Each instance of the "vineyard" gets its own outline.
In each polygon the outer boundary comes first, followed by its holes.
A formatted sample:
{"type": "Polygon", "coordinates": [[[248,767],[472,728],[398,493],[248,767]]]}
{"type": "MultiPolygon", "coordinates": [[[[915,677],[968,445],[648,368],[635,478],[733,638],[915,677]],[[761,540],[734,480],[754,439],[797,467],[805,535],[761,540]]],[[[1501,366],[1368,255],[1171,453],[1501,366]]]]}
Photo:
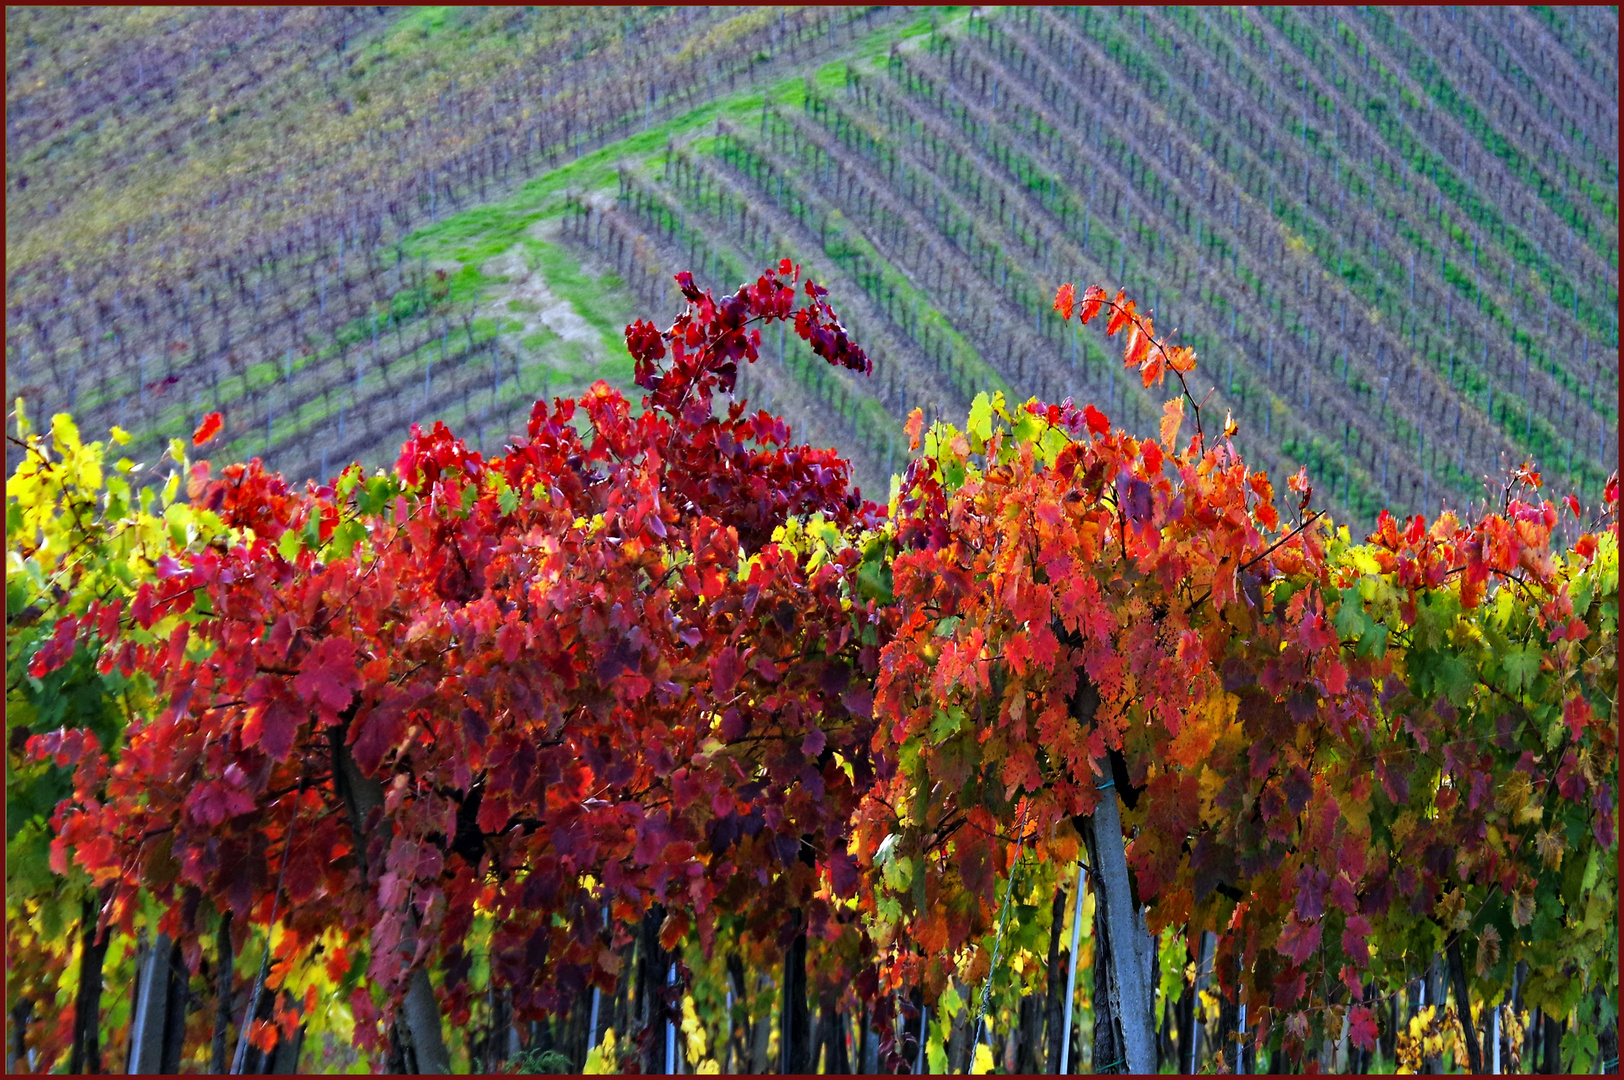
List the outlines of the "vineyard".
{"type": "Polygon", "coordinates": [[[7,1060],[9,1072],[1616,1073],[1618,1058],[1618,23],[1615,9],[672,8],[18,9],[7,17],[7,1060]]]}
{"type": "Polygon", "coordinates": [[[493,450],[540,393],[585,386],[594,373],[630,385],[617,327],[637,304],[671,305],[673,265],[724,286],[785,255],[841,290],[881,375],[864,383],[825,374],[788,351],[745,390],[852,457],[864,486],[882,492],[897,459],[894,432],[909,408],[961,412],[981,389],[1101,400],[1137,431],[1155,423],[1155,403],[1060,331],[1046,300],[1061,279],[1120,282],[1212,361],[1204,391],[1242,422],[1241,442],[1275,473],[1306,465],[1335,516],[1368,528],[1379,508],[1431,512],[1484,499],[1484,478],[1530,458],[1558,485],[1594,498],[1617,459],[1617,77],[1610,10],[1394,13],[1378,10],[942,13],[912,24],[880,11],[596,13],[586,22],[552,13],[418,13],[406,18],[349,11],[176,13],[159,48],[143,15],[32,12],[8,25],[8,381],[41,407],[128,429],[148,455],[210,408],[225,412],[231,456],[257,455],[289,475],[327,477],[343,463],[389,461],[408,422],[446,418],[493,450]],[[619,296],[575,349],[517,309],[513,276],[489,265],[512,251],[588,279],[587,293],[619,296]],[[277,118],[294,103],[313,119],[290,129],[277,118]],[[86,85],[86,66],[114,74],[86,85]]]}
{"type": "MultiPolygon", "coordinates": [[[[1617,100],[1616,77],[1594,67],[1574,70],[1571,86],[1594,88],[1561,134],[1528,135],[1550,100],[1514,106],[1494,79],[1528,78],[1512,59],[1535,28],[1474,13],[1407,26],[1382,13],[1075,13],[1032,11],[963,21],[820,81],[629,170],[606,213],[623,272],[663,302],[670,293],[657,269],[680,255],[720,284],[786,250],[862,299],[852,314],[885,374],[865,391],[855,383],[806,385],[795,360],[782,373],[804,400],[790,415],[836,412],[827,436],[886,475],[887,441],[867,417],[923,405],[959,412],[977,391],[1001,388],[1110,403],[1138,431],[1153,425],[1156,407],[1097,354],[1077,353],[1048,308],[1055,283],[1077,277],[1124,283],[1213,361],[1213,398],[1243,421],[1243,441],[1276,473],[1306,464],[1340,520],[1371,522],[1379,507],[1432,512],[1483,497],[1481,478],[1507,459],[1533,457],[1561,484],[1594,493],[1616,460],[1617,142],[1606,121],[1617,100]],[[1483,121],[1495,110],[1520,132],[1513,142],[1483,121]],[[1462,99],[1466,87],[1487,92],[1486,103],[1462,99]]],[[[582,244],[603,243],[598,224],[582,244]]]]}
{"type": "Polygon", "coordinates": [[[7,25],[7,382],[41,408],[132,431],[136,453],[151,456],[210,409],[225,413],[234,457],[258,456],[290,475],[313,476],[353,460],[390,459],[408,422],[441,418],[477,426],[539,396],[548,380],[496,319],[473,317],[474,271],[436,282],[436,271],[408,255],[408,238],[602,146],[850,38],[852,26],[884,21],[883,12],[733,13],[718,9],[579,13],[539,7],[522,11],[421,9],[404,17],[377,9],[270,11],[196,9],[166,13],[23,8],[7,25]]]}

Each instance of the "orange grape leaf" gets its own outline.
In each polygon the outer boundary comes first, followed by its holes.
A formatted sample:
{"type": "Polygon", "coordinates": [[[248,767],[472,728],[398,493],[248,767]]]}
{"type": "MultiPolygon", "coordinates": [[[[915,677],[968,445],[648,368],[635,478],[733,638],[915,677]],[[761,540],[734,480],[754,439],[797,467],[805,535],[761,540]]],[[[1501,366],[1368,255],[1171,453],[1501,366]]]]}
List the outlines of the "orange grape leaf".
{"type": "Polygon", "coordinates": [[[1196,355],[1193,348],[1186,346],[1181,346],[1169,350],[1168,363],[1174,370],[1182,373],[1192,370],[1196,364],[1196,355]]]}
{"type": "Polygon", "coordinates": [[[1267,503],[1272,502],[1274,495],[1273,488],[1264,472],[1250,472],[1247,476],[1247,482],[1252,491],[1261,502],[1267,503]]]}
{"type": "Polygon", "coordinates": [[[1288,478],[1287,483],[1288,488],[1300,495],[1299,509],[1306,509],[1312,497],[1313,488],[1307,476],[1306,466],[1301,466],[1296,474],[1288,478]]]}
{"type": "Polygon", "coordinates": [[[255,1020],[251,1026],[250,1043],[262,1052],[269,1053],[275,1048],[278,1037],[277,1027],[271,1021],[255,1020]]]}
{"type": "Polygon", "coordinates": [[[928,912],[919,928],[916,939],[923,949],[926,956],[938,955],[945,951],[948,941],[948,923],[946,914],[939,906],[928,912]]]}
{"type": "Polygon", "coordinates": [[[1097,285],[1088,287],[1085,291],[1079,317],[1081,322],[1086,324],[1095,316],[1106,299],[1105,289],[1097,285]]]}
{"type": "Polygon", "coordinates": [[[1074,287],[1071,283],[1061,284],[1057,291],[1054,303],[1054,310],[1061,312],[1063,319],[1070,319],[1074,310],[1075,300],[1075,292],[1074,287]]]}
{"type": "Polygon", "coordinates": [[[958,834],[955,850],[960,876],[966,890],[970,894],[990,903],[995,895],[996,875],[991,848],[984,832],[973,825],[958,834]]]}
{"type": "Polygon", "coordinates": [[[267,974],[265,985],[271,989],[279,989],[291,970],[293,965],[293,959],[289,957],[284,957],[273,962],[267,974]]]}
{"type": "Polygon", "coordinates": [[[1134,324],[1130,329],[1124,352],[1124,367],[1139,367],[1143,365],[1151,348],[1152,341],[1139,324],[1134,324]]]}
{"type": "Polygon", "coordinates": [[[1006,761],[1002,773],[1002,779],[1006,786],[1006,798],[1010,798],[1018,791],[1038,791],[1042,785],[1042,775],[1030,743],[1023,742],[1017,745],[1006,761]]]}
{"type": "Polygon", "coordinates": [[[325,963],[325,968],[328,979],[335,983],[340,982],[349,969],[350,961],[348,951],[340,944],[330,952],[325,963]]]}
{"type": "Polygon", "coordinates": [[[1170,451],[1174,450],[1178,435],[1184,416],[1184,404],[1182,398],[1175,398],[1165,402],[1163,416],[1160,422],[1160,433],[1161,441],[1170,451]]]}
{"type": "Polygon", "coordinates": [[[1125,293],[1120,288],[1113,303],[1113,309],[1107,325],[1107,336],[1114,336],[1128,321],[1133,312],[1134,306],[1132,300],[1124,303],[1125,293]]]}
{"type": "Polygon", "coordinates": [[[674,911],[667,915],[660,928],[659,937],[661,947],[668,951],[674,951],[686,935],[689,929],[689,920],[686,912],[674,911]]]}
{"type": "Polygon", "coordinates": [[[221,429],[223,425],[222,413],[216,411],[207,414],[193,433],[192,442],[194,446],[200,446],[211,440],[221,429]]]}
{"type": "Polygon", "coordinates": [[[280,1030],[282,1039],[292,1040],[300,1021],[300,1014],[296,1008],[283,1009],[278,1007],[274,1021],[280,1030]]]}
{"type": "Polygon", "coordinates": [[[918,450],[920,443],[920,435],[923,418],[922,408],[915,407],[910,413],[905,426],[905,432],[909,438],[909,448],[911,452],[918,450]]]}

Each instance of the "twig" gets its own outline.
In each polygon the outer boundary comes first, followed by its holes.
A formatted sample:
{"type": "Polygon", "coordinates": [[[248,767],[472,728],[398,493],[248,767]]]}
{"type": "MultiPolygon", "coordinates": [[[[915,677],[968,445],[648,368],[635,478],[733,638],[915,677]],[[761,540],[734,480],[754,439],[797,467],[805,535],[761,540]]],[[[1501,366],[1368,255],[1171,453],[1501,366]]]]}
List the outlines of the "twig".
{"type": "MultiPolygon", "coordinates": [[[[1242,564],[1235,570],[1237,574],[1248,569],[1303,532],[1311,525],[1325,515],[1325,510],[1319,510],[1285,536],[1253,558],[1242,564]]],[[[1209,598],[1212,590],[1210,586],[1188,609],[1192,612],[1209,598]]]]}

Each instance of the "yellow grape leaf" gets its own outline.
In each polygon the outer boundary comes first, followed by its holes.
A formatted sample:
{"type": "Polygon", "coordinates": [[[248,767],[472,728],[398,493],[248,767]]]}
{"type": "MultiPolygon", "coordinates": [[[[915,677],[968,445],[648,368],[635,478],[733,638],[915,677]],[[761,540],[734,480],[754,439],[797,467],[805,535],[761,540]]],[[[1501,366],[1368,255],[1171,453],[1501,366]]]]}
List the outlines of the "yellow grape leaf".
{"type": "Polygon", "coordinates": [[[1548,868],[1555,869],[1559,867],[1565,850],[1565,844],[1559,830],[1543,829],[1535,834],[1535,848],[1541,859],[1548,868]]]}
{"type": "Polygon", "coordinates": [[[70,414],[58,413],[53,416],[51,424],[51,435],[59,454],[66,459],[77,453],[81,446],[80,433],[70,414]]]}
{"type": "Polygon", "coordinates": [[[1222,793],[1226,783],[1226,777],[1224,773],[1208,767],[1203,767],[1198,784],[1199,802],[1203,820],[1208,820],[1212,814],[1217,797],[1222,793]]]}
{"type": "Polygon", "coordinates": [[[1169,745],[1168,752],[1170,764],[1177,768],[1192,769],[1207,757],[1224,732],[1227,716],[1226,700],[1230,695],[1220,693],[1209,699],[1203,707],[1187,716],[1169,745]]]}
{"type": "Polygon", "coordinates": [[[616,1038],[614,1028],[607,1029],[598,1045],[589,1051],[582,1073],[589,1075],[619,1073],[619,1063],[616,1048],[616,1038]]]}
{"type": "Polygon", "coordinates": [[[1533,918],[1535,906],[1535,898],[1530,894],[1518,891],[1513,898],[1511,917],[1513,925],[1519,928],[1530,924],[1533,918]]]}
{"type": "Polygon", "coordinates": [[[991,400],[985,392],[977,393],[972,403],[968,418],[967,431],[984,442],[991,438],[993,413],[991,400]]]}

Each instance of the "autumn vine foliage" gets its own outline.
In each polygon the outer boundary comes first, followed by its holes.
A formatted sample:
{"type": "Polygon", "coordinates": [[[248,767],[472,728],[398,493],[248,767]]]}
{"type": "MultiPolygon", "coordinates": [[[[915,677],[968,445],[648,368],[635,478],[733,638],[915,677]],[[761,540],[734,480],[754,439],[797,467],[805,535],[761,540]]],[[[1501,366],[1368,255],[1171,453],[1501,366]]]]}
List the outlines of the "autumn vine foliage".
{"type": "MultiPolygon", "coordinates": [[[[216,541],[223,529],[218,518],[177,498],[189,463],[180,439],[146,471],[120,453],[131,437],[115,426],[107,443],[85,440],[69,415],[57,414],[45,432],[35,431],[20,400],[13,414],[12,443],[26,455],[7,482],[7,691],[7,1009],[14,1023],[29,1023],[29,1048],[47,1062],[62,1058],[70,1071],[102,1071],[107,1044],[99,1030],[103,968],[120,969],[123,952],[111,947],[103,906],[110,889],[67,856],[69,842],[60,833],[59,803],[69,798],[94,802],[104,797],[105,760],[120,750],[127,724],[156,708],[151,681],[117,665],[109,647],[118,641],[158,643],[173,633],[175,619],[148,617],[144,628],[129,626],[131,610],[140,610],[162,568],[216,541]],[[45,755],[28,752],[39,744],[59,752],[45,755]],[[51,733],[42,744],[32,743],[37,733],[51,733]]],[[[105,852],[108,838],[91,836],[85,840],[105,852]]],[[[123,1025],[114,1021],[107,1035],[116,1037],[123,1025]]]]}
{"type": "MultiPolygon", "coordinates": [[[[642,407],[600,382],[577,401],[536,402],[524,437],[487,459],[440,426],[411,430],[392,475],[353,468],[301,490],[253,463],[184,465],[188,495],[115,601],[65,613],[29,640],[28,678],[47,679],[83,655],[151,695],[119,730],[43,721],[12,740],[18,761],[73,771],[46,829],[51,870],[96,888],[98,925],[128,935],[149,903],[195,973],[205,926],[266,934],[265,982],[277,1003],[248,1033],[263,1050],[288,1037],[324,994],[347,1003],[358,1047],[382,1054],[408,1042],[420,1068],[446,1065],[441,1018],[465,1026],[483,994],[502,990],[518,1018],[542,1018],[624,978],[627,956],[666,963],[620,1047],[624,1066],[658,1071],[661,1024],[684,1024],[685,948],[813,972],[823,998],[866,1010],[891,1068],[909,1064],[890,1026],[898,995],[934,1008],[966,987],[1006,997],[1035,959],[1038,917],[1010,897],[1057,884],[1081,858],[1105,906],[1113,857],[1124,866],[1111,934],[1215,934],[1217,992],[1249,1008],[1251,1042],[1298,1059],[1326,1039],[1373,1045],[1380,1002],[1443,951],[1457,974],[1456,1001],[1500,1001],[1519,962],[1527,1001],[1562,1016],[1597,989],[1616,1002],[1617,488],[1568,551],[1552,547],[1558,517],[1584,508],[1542,501],[1531,467],[1509,480],[1500,509],[1474,522],[1389,518],[1361,545],[1317,512],[1304,471],[1286,481],[1295,509],[1282,518],[1271,479],[1246,464],[1233,420],[1209,426],[1186,381],[1196,354],[1167,341],[1124,294],[1062,287],[1055,310],[1086,325],[1101,316],[1146,387],[1178,384],[1153,438],[1117,430],[1095,406],[977,397],[964,428],[909,420],[912,457],[888,509],[861,499],[837,453],[793,444],[782,420],[735,399],[739,366],[758,359],[762,326],[783,321],[830,364],[870,371],[820,289],[786,261],[730,295],[716,296],[678,274],[685,307],[670,326],[627,326],[642,407]]],[[[787,1063],[807,1053],[785,1019],[787,1063]]]]}
{"type": "MultiPolygon", "coordinates": [[[[832,452],[789,446],[783,422],[732,402],[716,416],[712,395],[730,390],[736,362],[755,359],[760,323],[785,318],[830,362],[867,367],[813,283],[797,308],[798,271],[787,264],[720,302],[683,281],[691,305],[670,329],[627,328],[646,398],[641,413],[602,383],[578,402],[537,403],[526,439],[488,462],[441,428],[412,432],[392,478],[349,469],[334,482],[296,491],[257,464],[193,468],[189,496],[232,530],[232,540],[161,567],[131,605],[136,629],[179,617],[166,641],[142,643],[137,632],[106,647],[116,666],[149,674],[166,706],[130,729],[124,754],[111,766],[77,733],[37,736],[30,747],[71,765],[107,792],[63,807],[54,858],[76,860],[111,891],[110,918],[128,933],[142,890],[165,904],[163,930],[195,942],[200,900],[251,924],[278,920],[273,974],[319,955],[361,1021],[387,1019],[426,963],[444,969],[442,995],[453,1022],[468,1012],[466,937],[477,912],[495,921],[490,970],[522,1015],[541,1015],[591,981],[613,989],[618,946],[653,903],[669,906],[660,941],[673,948],[690,930],[709,941],[719,912],[745,916],[749,930],[775,937],[789,913],[824,939],[859,933],[816,894],[852,895],[856,881],[843,830],[867,775],[878,608],[849,594],[861,552],[846,539],[881,515],[849,489],[845,464],[832,452]],[[811,537],[805,559],[771,541],[786,525],[811,537]]],[[[379,1027],[360,1022],[357,1040],[375,1047],[379,1027]]]]}
{"type": "MultiPolygon", "coordinates": [[[[878,879],[912,884],[912,896],[874,886],[880,923],[905,922],[920,943],[925,984],[941,985],[963,947],[987,933],[996,919],[995,886],[1008,871],[1016,823],[1038,857],[1070,862],[1079,850],[1074,820],[1090,815],[1118,757],[1121,783],[1142,787],[1150,816],[1130,850],[1141,900],[1161,899],[1152,921],[1187,923],[1195,905],[1185,840],[1202,834],[1202,807],[1222,797],[1216,780],[1247,784],[1257,766],[1292,777],[1305,756],[1295,743],[1304,725],[1343,731],[1358,722],[1359,701],[1344,694],[1350,675],[1319,605],[1259,600],[1281,574],[1311,580],[1325,570],[1324,538],[1310,526],[1281,531],[1268,478],[1250,471],[1228,439],[1208,448],[1200,432],[1181,440],[1186,395],[1168,402],[1158,440],[1116,433],[1096,408],[1036,403],[1009,411],[1001,399],[978,399],[964,432],[939,424],[923,436],[923,451],[903,479],[894,570],[902,623],[883,657],[877,696],[883,737],[898,745],[905,766],[877,796],[858,843],[870,861],[902,868],[878,879]],[[1233,694],[1243,674],[1294,700],[1238,722],[1233,694]],[[1202,765],[1215,766],[1203,792],[1202,765]]],[[[1126,364],[1139,368],[1147,386],[1190,369],[1194,354],[1157,341],[1150,320],[1096,288],[1086,292],[1079,315],[1083,323],[1108,308],[1108,334],[1127,331],[1126,364]]],[[[1193,885],[1212,909],[1211,875],[1193,885]]],[[[1056,306],[1070,317],[1073,293],[1066,287],[1056,306]]]]}
{"type": "Polygon", "coordinates": [[[1281,521],[1269,478],[1249,469],[1232,441],[1233,422],[1209,445],[1201,428],[1181,439],[1193,352],[1163,342],[1130,302],[1066,285],[1054,307],[1085,324],[1103,311],[1147,387],[1174,373],[1185,393],[1167,403],[1158,439],[1113,432],[1096,408],[978,399],[965,427],[909,425],[918,456],[903,479],[893,569],[900,616],[896,639],[883,651],[876,695],[880,734],[903,766],[873,790],[856,831],[869,905],[901,979],[939,989],[952,974],[986,978],[1000,890],[1021,847],[1040,861],[1070,862],[1099,799],[1127,795],[1128,860],[1151,931],[1218,932],[1215,970],[1222,995],[1250,1005],[1255,1037],[1267,1046],[1272,1026],[1293,1058],[1339,1034],[1368,1050],[1377,1036],[1374,1001],[1415,978],[1438,949],[1464,956],[1472,1001],[1503,995],[1517,960],[1527,963],[1526,1000],[1564,1016],[1593,988],[1616,1000],[1616,782],[1617,489],[1609,486],[1604,531],[1584,533],[1566,554],[1551,549],[1558,508],[1535,500],[1540,478],[1525,467],[1507,486],[1503,509],[1476,522],[1383,519],[1365,547],[1312,512],[1306,473],[1291,478],[1297,519],[1281,521]]]}

